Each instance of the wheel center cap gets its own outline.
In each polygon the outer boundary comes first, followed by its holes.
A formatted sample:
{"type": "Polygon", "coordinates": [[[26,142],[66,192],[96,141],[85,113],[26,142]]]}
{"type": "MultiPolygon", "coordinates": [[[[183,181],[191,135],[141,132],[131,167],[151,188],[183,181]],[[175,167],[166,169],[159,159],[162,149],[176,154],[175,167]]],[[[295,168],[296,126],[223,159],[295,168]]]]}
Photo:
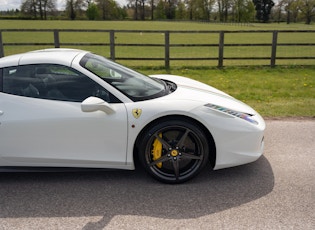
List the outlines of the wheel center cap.
{"type": "Polygon", "coordinates": [[[170,155],[174,157],[178,156],[178,151],[176,150],[172,150],[170,154],[172,154],[170,155]]]}

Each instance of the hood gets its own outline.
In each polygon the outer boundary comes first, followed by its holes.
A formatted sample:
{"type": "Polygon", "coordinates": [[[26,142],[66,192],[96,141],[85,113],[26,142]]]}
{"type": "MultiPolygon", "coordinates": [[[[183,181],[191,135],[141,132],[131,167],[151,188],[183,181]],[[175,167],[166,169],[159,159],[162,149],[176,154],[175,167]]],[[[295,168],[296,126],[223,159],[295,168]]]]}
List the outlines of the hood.
{"type": "Polygon", "coordinates": [[[195,80],[185,77],[173,75],[150,75],[150,77],[153,77],[161,79],[170,81],[176,83],[177,86],[187,87],[193,89],[199,90],[203,90],[217,94],[223,95],[226,96],[231,97],[231,96],[211,86],[195,80]]]}
{"type": "Polygon", "coordinates": [[[244,103],[225,93],[213,87],[195,80],[184,77],[172,75],[151,75],[151,77],[160,78],[158,79],[167,80],[173,82],[177,85],[177,90],[173,93],[169,95],[173,99],[180,100],[184,100],[197,101],[206,104],[210,103],[212,104],[221,106],[230,109],[240,112],[251,114],[257,114],[257,112],[249,106],[244,103]]]}

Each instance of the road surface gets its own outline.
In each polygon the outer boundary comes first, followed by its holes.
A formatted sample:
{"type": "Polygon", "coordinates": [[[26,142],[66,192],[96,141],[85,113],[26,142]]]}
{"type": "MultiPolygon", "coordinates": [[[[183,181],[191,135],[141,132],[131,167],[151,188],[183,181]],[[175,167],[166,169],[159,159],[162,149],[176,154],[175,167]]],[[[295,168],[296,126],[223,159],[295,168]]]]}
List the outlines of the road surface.
{"type": "Polygon", "coordinates": [[[155,181],[141,171],[78,172],[70,173],[0,173],[0,230],[17,229],[124,229],[225,229],[315,229],[315,119],[292,119],[290,120],[267,120],[265,151],[264,156],[254,163],[233,168],[215,171],[204,170],[197,178],[187,183],[179,185],[166,185],[155,181]]]}

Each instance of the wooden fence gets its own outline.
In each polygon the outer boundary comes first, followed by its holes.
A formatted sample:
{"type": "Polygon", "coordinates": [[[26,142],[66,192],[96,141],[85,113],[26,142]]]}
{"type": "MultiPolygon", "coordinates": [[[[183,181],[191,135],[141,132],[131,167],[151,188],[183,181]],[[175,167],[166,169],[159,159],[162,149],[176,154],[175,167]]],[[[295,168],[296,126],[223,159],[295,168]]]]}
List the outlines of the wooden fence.
{"type": "MultiPolygon", "coordinates": [[[[151,30],[147,31],[135,30],[97,30],[93,29],[85,30],[57,29],[54,30],[50,29],[2,29],[0,32],[0,57],[5,56],[5,47],[14,46],[49,46],[57,48],[72,46],[105,46],[109,47],[110,55],[109,59],[116,60],[129,60],[138,61],[136,60],[164,61],[165,68],[170,68],[170,61],[189,61],[208,60],[217,61],[217,67],[224,67],[224,60],[268,60],[270,67],[276,67],[276,60],[292,59],[300,60],[302,59],[315,60],[315,52],[310,56],[277,56],[277,48],[280,46],[293,47],[303,47],[308,46],[314,49],[315,45],[315,38],[303,43],[278,43],[278,33],[300,33],[302,37],[304,33],[315,35],[315,30],[301,30],[297,31],[287,30],[253,30],[231,31],[171,31],[151,30]],[[3,33],[7,32],[49,32],[53,33],[54,42],[3,42],[3,33]],[[135,43],[119,43],[114,40],[117,33],[139,33],[164,34],[164,43],[159,44],[153,43],[147,43],[143,44],[135,43]],[[116,56],[116,47],[123,47],[121,46],[128,47],[164,47],[164,57],[122,57],[116,56]],[[217,47],[219,53],[214,57],[172,57],[170,54],[170,47],[217,47]],[[65,32],[72,33],[80,32],[89,33],[95,32],[107,34],[109,42],[96,43],[76,42],[67,43],[60,41],[60,34],[65,32]],[[189,33],[190,34],[217,34],[219,39],[217,43],[201,44],[188,44],[170,43],[170,35],[177,34],[181,34],[184,36],[189,33]],[[267,43],[225,43],[225,36],[232,33],[234,34],[241,33],[269,33],[272,37],[271,41],[267,43]],[[226,47],[267,47],[271,48],[271,53],[267,56],[258,57],[254,55],[253,56],[229,57],[224,55],[224,51],[226,47]]],[[[21,37],[20,41],[23,41],[23,37],[21,37]]]]}

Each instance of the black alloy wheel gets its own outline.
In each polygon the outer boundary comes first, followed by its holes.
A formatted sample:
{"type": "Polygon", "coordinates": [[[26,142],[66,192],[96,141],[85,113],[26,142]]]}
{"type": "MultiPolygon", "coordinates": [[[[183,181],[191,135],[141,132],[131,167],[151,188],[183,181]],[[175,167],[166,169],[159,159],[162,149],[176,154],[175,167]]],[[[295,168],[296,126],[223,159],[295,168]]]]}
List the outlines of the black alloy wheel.
{"type": "Polygon", "coordinates": [[[209,149],[206,136],[202,129],[190,122],[183,119],[184,120],[177,120],[163,121],[148,129],[141,142],[140,145],[139,157],[140,161],[147,172],[156,179],[162,182],[174,184],[184,182],[196,176],[200,172],[207,162],[209,157],[209,149]]]}

